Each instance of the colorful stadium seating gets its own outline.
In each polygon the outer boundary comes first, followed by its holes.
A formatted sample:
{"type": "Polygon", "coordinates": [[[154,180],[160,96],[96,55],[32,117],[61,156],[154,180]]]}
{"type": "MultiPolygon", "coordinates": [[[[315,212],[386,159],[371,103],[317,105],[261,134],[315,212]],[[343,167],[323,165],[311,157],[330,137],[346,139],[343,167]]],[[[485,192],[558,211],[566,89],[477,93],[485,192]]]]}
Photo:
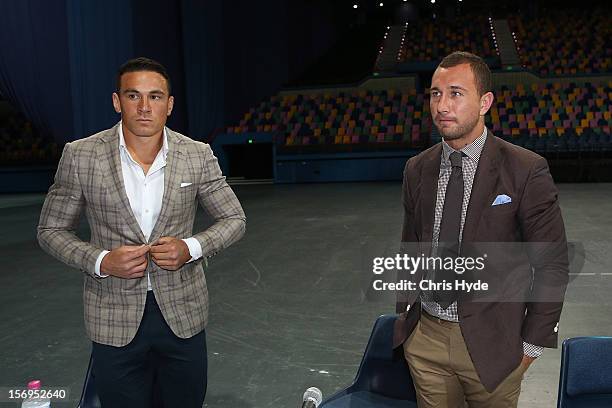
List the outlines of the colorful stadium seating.
{"type": "Polygon", "coordinates": [[[612,35],[609,12],[601,10],[576,11],[572,12],[564,11],[557,11],[548,13],[537,18],[531,18],[512,16],[508,19],[509,25],[514,33],[521,62],[524,67],[544,76],[601,73],[608,73],[612,68],[612,49],[610,45],[610,39],[612,35]]]}
{"type": "Polygon", "coordinates": [[[453,51],[462,50],[473,52],[484,58],[494,58],[498,57],[489,23],[488,17],[484,16],[457,17],[446,21],[441,19],[430,21],[422,20],[408,24],[404,41],[399,56],[399,62],[405,62],[438,61],[453,51]]]}
{"type": "Polygon", "coordinates": [[[612,126],[610,97],[612,97],[612,82],[605,85],[593,85],[588,83],[581,86],[566,82],[556,82],[543,85],[533,85],[529,87],[519,85],[512,89],[504,86],[496,92],[496,101],[487,116],[487,123],[497,135],[531,150],[542,152],[558,151],[557,152],[612,150],[610,135],[612,126]]]}
{"type": "Polygon", "coordinates": [[[56,162],[59,158],[61,151],[57,144],[49,138],[41,137],[27,120],[21,114],[15,114],[3,119],[0,129],[0,165],[10,165],[8,166],[36,163],[49,163],[56,162]]]}
{"type": "Polygon", "coordinates": [[[238,125],[227,129],[228,133],[261,132],[276,132],[284,136],[284,146],[298,146],[324,144],[345,145],[371,143],[400,143],[404,146],[423,147],[431,130],[431,118],[429,112],[429,104],[425,102],[424,95],[413,90],[402,92],[391,90],[374,91],[356,90],[352,92],[326,93],[311,95],[277,95],[272,97],[246,113],[238,125]]]}
{"type": "MultiPolygon", "coordinates": [[[[402,92],[393,90],[381,91],[356,90],[351,93],[300,95],[276,95],[247,112],[238,125],[227,128],[227,133],[262,132],[274,132],[282,137],[281,146],[381,144],[399,143],[404,147],[427,147],[432,125],[427,96],[413,90],[402,92]]],[[[486,123],[495,134],[514,143],[539,152],[610,151],[612,147],[611,135],[612,121],[612,82],[604,85],[585,84],[580,85],[570,82],[559,81],[541,85],[502,87],[495,91],[496,100],[486,118],[486,123]]]]}

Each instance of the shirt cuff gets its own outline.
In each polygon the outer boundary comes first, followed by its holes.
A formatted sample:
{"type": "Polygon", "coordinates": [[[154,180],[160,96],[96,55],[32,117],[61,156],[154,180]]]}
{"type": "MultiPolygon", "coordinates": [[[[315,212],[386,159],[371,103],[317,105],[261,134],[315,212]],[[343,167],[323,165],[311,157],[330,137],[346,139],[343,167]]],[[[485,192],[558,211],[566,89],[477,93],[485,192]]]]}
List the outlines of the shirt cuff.
{"type": "Polygon", "coordinates": [[[526,342],[523,341],[523,347],[524,355],[534,358],[536,358],[540,357],[543,351],[544,347],[530,344],[526,342]]]}
{"type": "Polygon", "coordinates": [[[101,254],[98,257],[96,261],[95,268],[95,274],[97,277],[104,278],[108,277],[110,275],[108,275],[101,273],[101,263],[103,259],[110,251],[106,250],[103,250],[101,254]]]}
{"type": "Polygon", "coordinates": [[[191,258],[188,262],[191,262],[198,259],[202,257],[202,248],[199,242],[196,238],[192,237],[191,238],[183,239],[181,240],[184,241],[188,247],[191,258]]]}

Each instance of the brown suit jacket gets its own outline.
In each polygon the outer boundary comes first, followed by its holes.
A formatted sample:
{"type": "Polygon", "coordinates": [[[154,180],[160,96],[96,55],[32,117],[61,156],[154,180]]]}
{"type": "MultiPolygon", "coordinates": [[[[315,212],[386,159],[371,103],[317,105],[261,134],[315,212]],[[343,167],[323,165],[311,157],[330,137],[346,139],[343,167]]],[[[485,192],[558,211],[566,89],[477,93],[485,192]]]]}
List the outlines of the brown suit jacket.
{"type": "Polygon", "coordinates": [[[222,175],[216,158],[207,144],[193,140],[168,129],[168,152],[164,177],[164,190],[161,212],[147,242],[132,211],[124,186],[119,153],[118,124],[112,128],[66,145],[56,173],[54,183],[50,188],[41,212],[38,228],[38,240],[44,250],[66,264],[84,272],[83,292],[85,325],[89,338],[95,342],[115,346],[123,346],[130,342],[136,334],[143,314],[147,290],[147,278],[123,279],[114,277],[98,278],[94,273],[96,260],[104,249],[111,250],[123,245],[136,245],[152,243],[164,235],[182,238],[195,237],[202,247],[204,257],[186,264],[177,271],[164,270],[149,260],[147,268],[155,296],[165,320],[176,335],[182,338],[188,338],[202,331],[206,326],[208,315],[208,291],[202,265],[202,261],[238,240],[245,232],[245,215],[236,197],[222,175]],[[198,202],[214,221],[210,227],[193,235],[193,226],[198,202]],[[86,214],[91,231],[90,242],[83,241],[74,234],[83,210],[86,214]]]}
{"type": "MultiPolygon", "coordinates": [[[[522,342],[553,348],[557,346],[558,325],[569,274],[566,237],[556,190],[545,159],[535,153],[502,140],[489,132],[480,158],[471,193],[462,238],[462,256],[481,253],[470,246],[484,246],[489,253],[486,270],[471,278],[485,277],[489,283],[498,284],[496,297],[491,300],[470,298],[462,295],[458,301],[459,324],[472,360],[485,388],[490,392],[517,367],[523,356],[522,342]],[[503,193],[513,200],[508,204],[492,206],[493,200],[503,193]]],[[[402,243],[418,248],[412,251],[429,255],[432,241],[434,214],[442,148],[440,143],[408,160],[404,171],[403,194],[404,216],[402,243]]],[[[415,328],[420,316],[420,290],[398,293],[396,311],[400,314],[395,324],[394,347],[400,346],[415,328]]],[[[424,271],[418,271],[413,275],[399,273],[398,279],[419,280],[424,278],[424,271]]]]}

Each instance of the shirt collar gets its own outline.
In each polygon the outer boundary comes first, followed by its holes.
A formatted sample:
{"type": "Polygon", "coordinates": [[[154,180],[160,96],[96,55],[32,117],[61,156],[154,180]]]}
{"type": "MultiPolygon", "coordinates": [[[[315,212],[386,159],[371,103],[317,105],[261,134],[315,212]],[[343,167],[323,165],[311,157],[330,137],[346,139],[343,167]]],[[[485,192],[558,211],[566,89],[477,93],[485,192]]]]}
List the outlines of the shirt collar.
{"type": "MultiPolygon", "coordinates": [[[[168,145],[168,134],[167,129],[168,128],[164,127],[163,134],[163,139],[161,151],[165,162],[169,150],[168,145]]],[[[124,152],[128,153],[127,147],[125,141],[124,134],[122,128],[122,121],[120,121],[118,129],[119,133],[119,144],[120,150],[124,151],[124,152]]]]}
{"type": "MultiPolygon", "coordinates": [[[[471,143],[458,150],[471,159],[476,163],[478,163],[481,154],[486,140],[487,134],[487,130],[486,126],[485,126],[481,135],[471,143]]],[[[447,144],[446,140],[442,140],[442,158],[443,162],[448,162],[450,154],[457,151],[447,144]]]]}

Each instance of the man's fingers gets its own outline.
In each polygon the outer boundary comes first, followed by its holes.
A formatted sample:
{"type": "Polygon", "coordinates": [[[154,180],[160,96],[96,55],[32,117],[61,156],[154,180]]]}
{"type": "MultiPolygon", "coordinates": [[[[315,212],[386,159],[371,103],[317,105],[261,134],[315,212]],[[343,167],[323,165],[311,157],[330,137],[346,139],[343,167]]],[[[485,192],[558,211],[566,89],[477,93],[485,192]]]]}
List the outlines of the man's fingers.
{"type": "Polygon", "coordinates": [[[150,249],[148,245],[144,245],[138,246],[126,246],[116,249],[116,253],[120,262],[126,262],[143,256],[148,253],[150,249]]]}
{"type": "Polygon", "coordinates": [[[145,257],[142,262],[136,265],[136,266],[132,269],[139,272],[142,272],[146,270],[148,263],[147,259],[145,257]]]}
{"type": "Polygon", "coordinates": [[[176,262],[170,261],[160,261],[159,263],[155,262],[158,266],[167,270],[174,270],[178,269],[178,265],[176,265],[176,262]]]}
{"type": "Polygon", "coordinates": [[[167,269],[168,266],[176,266],[177,262],[177,260],[173,259],[165,259],[155,260],[154,258],[153,262],[158,266],[167,269]]]}
{"type": "Polygon", "coordinates": [[[131,251],[128,251],[132,254],[136,256],[135,257],[144,255],[145,254],[148,252],[149,252],[150,248],[148,245],[143,244],[142,246],[136,247],[131,251]]]}
{"type": "Polygon", "coordinates": [[[144,276],[144,271],[145,273],[146,268],[138,268],[133,270],[129,273],[130,278],[131,277],[140,277],[144,276]]]}
{"type": "Polygon", "coordinates": [[[130,279],[142,278],[144,276],[144,272],[140,271],[141,272],[134,272],[128,275],[127,278],[130,279]]]}
{"type": "Polygon", "coordinates": [[[150,244],[151,248],[156,247],[162,246],[170,243],[175,239],[171,237],[162,237],[157,240],[154,243],[150,244]]]}
{"type": "Polygon", "coordinates": [[[158,246],[160,244],[165,244],[170,242],[174,240],[174,238],[173,237],[169,237],[165,236],[166,237],[161,237],[157,242],[158,246]]]}
{"type": "Polygon", "coordinates": [[[137,270],[140,271],[144,271],[147,267],[147,258],[143,256],[135,259],[130,260],[120,264],[120,268],[125,275],[137,270]]]}
{"type": "Polygon", "coordinates": [[[141,257],[134,259],[130,260],[125,263],[124,264],[124,270],[128,272],[128,273],[134,270],[135,268],[144,266],[145,270],[146,268],[147,262],[147,258],[145,257],[141,257]]]}
{"type": "Polygon", "coordinates": [[[152,258],[156,261],[172,259],[176,258],[169,252],[159,252],[161,253],[156,253],[152,254],[152,258]]]}
{"type": "Polygon", "coordinates": [[[129,279],[130,278],[136,278],[143,277],[147,267],[147,262],[145,258],[145,261],[130,268],[127,273],[129,279]]]}
{"type": "Polygon", "coordinates": [[[172,246],[170,245],[156,245],[151,247],[151,254],[156,254],[165,253],[169,252],[172,248],[172,246]]]}

